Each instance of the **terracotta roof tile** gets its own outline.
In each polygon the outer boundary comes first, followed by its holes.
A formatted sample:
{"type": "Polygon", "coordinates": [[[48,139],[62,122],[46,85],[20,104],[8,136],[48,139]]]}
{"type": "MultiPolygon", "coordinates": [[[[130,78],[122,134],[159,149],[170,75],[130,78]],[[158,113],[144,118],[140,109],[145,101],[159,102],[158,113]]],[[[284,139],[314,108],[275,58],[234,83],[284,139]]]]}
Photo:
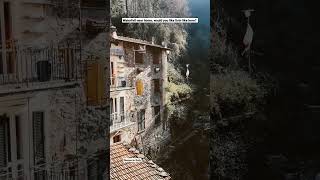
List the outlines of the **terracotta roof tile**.
{"type": "Polygon", "coordinates": [[[164,180],[168,180],[172,178],[168,175],[167,177],[163,177],[159,175],[157,170],[158,166],[155,168],[151,167],[148,163],[148,159],[144,160],[141,162],[131,163],[127,163],[123,162],[123,158],[137,158],[137,154],[135,154],[131,152],[121,143],[117,143],[110,146],[110,178],[113,180],[164,180]]]}

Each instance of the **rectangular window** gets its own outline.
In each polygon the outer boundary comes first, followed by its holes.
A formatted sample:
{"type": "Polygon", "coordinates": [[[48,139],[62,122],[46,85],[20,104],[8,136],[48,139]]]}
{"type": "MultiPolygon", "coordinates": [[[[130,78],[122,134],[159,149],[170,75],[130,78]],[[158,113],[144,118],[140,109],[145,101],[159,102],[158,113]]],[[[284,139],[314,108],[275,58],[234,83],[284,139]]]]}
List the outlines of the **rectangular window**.
{"type": "Polygon", "coordinates": [[[111,98],[110,101],[110,112],[113,113],[114,112],[113,103],[113,98],[111,98]]]}
{"type": "Polygon", "coordinates": [[[110,119],[110,126],[112,126],[114,121],[114,116],[113,112],[114,114],[113,101],[114,103],[113,98],[111,98],[110,101],[110,114],[111,112],[110,119]]]}
{"type": "MultiPolygon", "coordinates": [[[[138,51],[134,51],[135,63],[139,64],[143,64],[143,53],[138,51]]],[[[139,50],[140,48],[140,46],[139,45],[135,45],[135,50],[139,50]]]]}
{"type": "Polygon", "coordinates": [[[10,136],[10,132],[9,117],[5,115],[1,115],[0,118],[0,168],[6,167],[8,162],[11,162],[11,149],[10,136]]]}
{"type": "Polygon", "coordinates": [[[155,94],[160,93],[160,80],[158,79],[153,79],[154,91],[155,94]]]}
{"type": "Polygon", "coordinates": [[[161,121],[160,106],[154,106],[154,119],[155,117],[154,121],[155,119],[155,124],[159,124],[161,121]]]}
{"type": "Polygon", "coordinates": [[[153,63],[154,64],[160,64],[161,51],[157,49],[154,48],[152,51],[153,63]]]}
{"type": "Polygon", "coordinates": [[[122,119],[120,119],[122,123],[125,119],[125,110],[124,105],[125,107],[124,102],[124,97],[120,97],[120,117],[122,119]]]}
{"type": "Polygon", "coordinates": [[[114,64],[115,63],[111,62],[111,76],[115,75],[114,74],[114,64]]]}
{"type": "Polygon", "coordinates": [[[15,69],[15,60],[14,53],[12,52],[6,52],[6,56],[7,68],[7,73],[10,74],[16,72],[14,71],[15,69]]]}
{"type": "Polygon", "coordinates": [[[143,131],[145,128],[145,109],[141,109],[138,113],[137,115],[138,119],[138,132],[143,131]]]}
{"type": "Polygon", "coordinates": [[[113,109],[112,107],[113,111],[112,115],[113,121],[113,123],[117,123],[118,121],[118,104],[117,106],[118,102],[118,100],[119,99],[115,98],[113,100],[113,109]]]}
{"type": "Polygon", "coordinates": [[[143,64],[143,54],[138,52],[135,52],[135,63],[139,64],[143,64]]]}
{"type": "Polygon", "coordinates": [[[111,85],[115,85],[115,80],[114,67],[114,62],[111,62],[110,69],[111,84],[111,85]]]}
{"type": "Polygon", "coordinates": [[[23,158],[23,148],[22,133],[22,124],[21,120],[19,116],[17,116],[15,117],[16,131],[16,140],[17,154],[17,158],[18,160],[23,158]]]}
{"type": "Polygon", "coordinates": [[[121,142],[121,135],[117,135],[113,137],[113,143],[121,142]]]}
{"type": "Polygon", "coordinates": [[[39,112],[33,112],[32,116],[33,122],[33,145],[34,159],[34,163],[37,164],[41,164],[45,162],[45,145],[44,126],[44,114],[45,113],[37,111],[39,112]]]}
{"type": "Polygon", "coordinates": [[[5,40],[11,40],[12,36],[11,38],[11,19],[10,4],[9,2],[4,2],[4,17],[5,23],[4,21],[5,25],[5,40]]]}
{"type": "Polygon", "coordinates": [[[117,98],[114,98],[114,112],[117,113],[118,112],[117,103],[117,98]]]}

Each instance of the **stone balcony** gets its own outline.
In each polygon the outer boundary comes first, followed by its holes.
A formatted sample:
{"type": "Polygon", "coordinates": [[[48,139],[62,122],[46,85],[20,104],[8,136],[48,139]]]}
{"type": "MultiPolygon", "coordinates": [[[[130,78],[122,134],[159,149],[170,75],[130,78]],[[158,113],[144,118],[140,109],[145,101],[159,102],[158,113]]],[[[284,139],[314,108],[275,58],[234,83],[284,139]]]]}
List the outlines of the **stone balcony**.
{"type": "Polygon", "coordinates": [[[112,133],[123,128],[125,128],[135,124],[136,123],[132,121],[133,118],[129,115],[125,113],[112,113],[110,116],[110,133],[112,133]]]}

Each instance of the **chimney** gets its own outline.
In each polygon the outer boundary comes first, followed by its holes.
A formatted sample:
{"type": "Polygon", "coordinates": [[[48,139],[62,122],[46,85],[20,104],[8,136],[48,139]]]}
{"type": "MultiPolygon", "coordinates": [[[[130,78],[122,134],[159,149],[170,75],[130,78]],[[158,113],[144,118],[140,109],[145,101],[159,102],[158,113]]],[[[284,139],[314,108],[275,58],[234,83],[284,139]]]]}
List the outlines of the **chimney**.
{"type": "Polygon", "coordinates": [[[155,38],[153,36],[151,42],[153,44],[155,44],[155,38]]]}
{"type": "Polygon", "coordinates": [[[161,42],[163,43],[161,43],[163,47],[167,48],[167,43],[163,41],[161,42]]]}
{"type": "Polygon", "coordinates": [[[117,30],[115,26],[111,26],[110,29],[111,37],[113,38],[117,38],[117,31],[116,33],[117,30]]]}

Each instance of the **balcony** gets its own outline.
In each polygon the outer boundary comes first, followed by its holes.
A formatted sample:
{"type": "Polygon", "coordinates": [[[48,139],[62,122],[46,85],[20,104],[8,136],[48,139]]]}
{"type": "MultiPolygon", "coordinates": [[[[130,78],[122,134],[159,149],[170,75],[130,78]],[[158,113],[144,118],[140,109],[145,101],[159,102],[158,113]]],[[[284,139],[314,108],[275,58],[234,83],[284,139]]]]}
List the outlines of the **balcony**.
{"type": "Polygon", "coordinates": [[[115,90],[121,90],[130,89],[134,88],[133,84],[133,80],[132,78],[124,77],[116,77],[114,76],[110,78],[110,87],[112,91],[115,90]]]}
{"type": "Polygon", "coordinates": [[[112,133],[123,128],[130,126],[136,123],[132,121],[133,118],[129,115],[123,112],[124,113],[112,113],[110,116],[110,133],[112,133]]]}
{"type": "MultiPolygon", "coordinates": [[[[77,56],[79,49],[75,48],[71,48],[49,47],[51,48],[39,49],[31,49],[17,50],[16,48],[12,50],[6,50],[5,59],[2,59],[2,63],[0,67],[0,89],[7,89],[11,87],[17,89],[26,87],[27,89],[40,84],[49,84],[47,82],[51,82],[50,84],[54,84],[53,82],[73,82],[79,80],[81,77],[82,66],[79,61],[77,56]]],[[[13,45],[8,46],[13,48],[13,45]]]]}

